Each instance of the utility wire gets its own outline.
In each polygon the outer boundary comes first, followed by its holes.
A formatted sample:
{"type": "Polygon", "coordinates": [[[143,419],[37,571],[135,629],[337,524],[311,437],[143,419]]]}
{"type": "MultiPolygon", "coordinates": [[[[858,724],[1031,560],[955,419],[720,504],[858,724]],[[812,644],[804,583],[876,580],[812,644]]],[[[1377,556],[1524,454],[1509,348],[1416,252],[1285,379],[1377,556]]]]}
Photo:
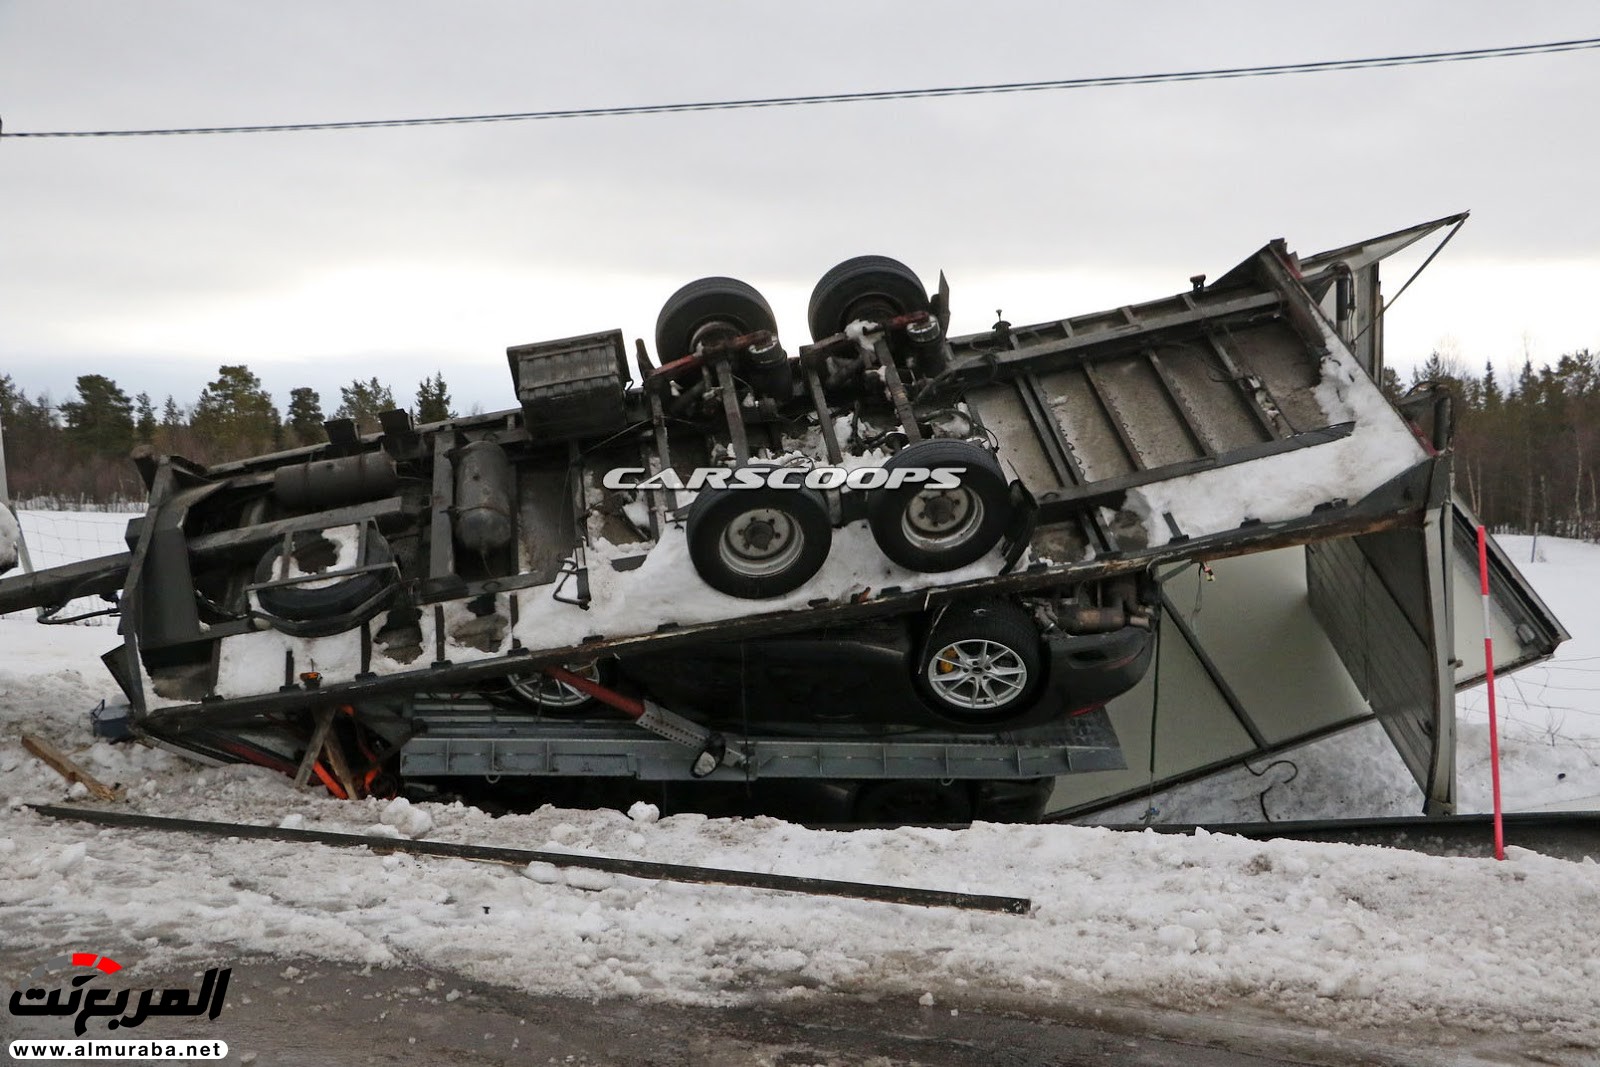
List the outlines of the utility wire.
{"type": "Polygon", "coordinates": [[[1457,62],[1600,49],[1600,37],[1501,47],[1246,67],[1220,68],[1135,75],[1103,76],[1040,81],[707,101],[699,102],[381,120],[149,129],[28,131],[9,133],[0,128],[0,138],[125,137],[255,133],[384,128],[647,115],[981,95],[1127,86],[1316,73],[1457,62]]]}

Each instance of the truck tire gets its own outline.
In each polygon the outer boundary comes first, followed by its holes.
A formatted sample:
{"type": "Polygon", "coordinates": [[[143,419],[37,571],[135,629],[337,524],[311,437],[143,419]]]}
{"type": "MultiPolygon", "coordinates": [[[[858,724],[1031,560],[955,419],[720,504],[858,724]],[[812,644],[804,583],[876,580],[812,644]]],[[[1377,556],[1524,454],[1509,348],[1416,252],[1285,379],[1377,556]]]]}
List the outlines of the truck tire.
{"type": "Polygon", "coordinates": [[[917,661],[914,685],[941,717],[964,726],[1000,726],[1030,707],[1044,680],[1044,661],[1038,627],[1028,613],[1011,602],[998,600],[951,608],[937,621],[917,661]]]}
{"type": "Polygon", "coordinates": [[[846,260],[827,271],[815,286],[808,305],[808,324],[814,342],[841,332],[852,322],[864,318],[876,320],[929,309],[930,303],[922,282],[907,265],[886,256],[867,255],[846,260]]]}
{"type": "Polygon", "coordinates": [[[697,573],[706,583],[721,592],[743,599],[768,599],[794,591],[815,575],[828,556],[833,531],[825,499],[816,490],[763,487],[703,490],[690,507],[687,519],[687,537],[690,556],[697,573]]]}
{"type": "Polygon", "coordinates": [[[1011,490],[993,454],[979,445],[959,440],[928,440],[909,445],[882,465],[888,471],[906,468],[964,468],[957,489],[931,489],[918,482],[870,491],[866,510],[875,541],[884,555],[899,565],[918,572],[931,573],[955,570],[983,558],[999,541],[1010,523],[1011,490]]]}
{"type": "Polygon", "coordinates": [[[767,302],[756,289],[744,282],[729,277],[706,277],[688,283],[672,294],[659,311],[655,332],[657,357],[663,365],[693,354],[698,341],[711,339],[701,334],[707,326],[720,325],[719,333],[726,337],[739,336],[761,330],[776,332],[775,318],[767,302]]]}
{"type": "MultiPolygon", "coordinates": [[[[326,636],[365,621],[386,606],[389,598],[381,595],[387,590],[391,595],[398,585],[392,571],[370,571],[320,585],[299,584],[260,589],[255,595],[263,611],[291,625],[284,628],[302,636],[326,636]],[[344,619],[367,604],[362,618],[344,619]]],[[[365,558],[368,565],[392,563],[393,555],[387,539],[374,527],[368,526],[366,534],[365,558]]],[[[277,579],[283,544],[279,540],[262,556],[255,570],[254,581],[258,583],[272,582],[277,579]]]]}

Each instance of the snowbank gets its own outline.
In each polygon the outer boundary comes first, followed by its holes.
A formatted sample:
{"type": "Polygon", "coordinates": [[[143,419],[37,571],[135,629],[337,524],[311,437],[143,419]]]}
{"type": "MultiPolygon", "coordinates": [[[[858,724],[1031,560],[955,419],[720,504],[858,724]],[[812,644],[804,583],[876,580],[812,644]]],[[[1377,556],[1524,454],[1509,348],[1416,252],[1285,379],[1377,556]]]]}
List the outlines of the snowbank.
{"type": "MultiPolygon", "coordinates": [[[[824,992],[1030,1007],[1115,1001],[1212,1014],[1248,1006],[1317,1027],[1414,1026],[1515,1032],[1529,1048],[1600,1050],[1600,865],[1515,853],[1511,862],[1440,858],[1378,848],[1120,833],[1085,825],[822,833],[775,821],[550,809],[496,820],[463,805],[330,801],[252,767],[201,769],[158,750],[90,741],[86,712],[115,689],[95,657],[116,639],[104,629],[0,621],[0,931],[18,951],[85,943],[156,963],[258,955],[314,957],[359,964],[436,967],[527,992],[717,1004],[756,997],[804,998],[824,992]],[[20,749],[19,733],[36,731],[71,751],[102,780],[127,786],[127,808],[149,813],[521,847],[1031,897],[1030,915],[1002,916],[654,882],[534,865],[524,869],[286,844],[105,830],[41,819],[20,805],[66,798],[65,784],[20,749]]],[[[1197,783],[1157,798],[1167,819],[1258,819],[1262,802],[1272,818],[1414,812],[1415,788],[1376,727],[1294,752],[1295,780],[1284,764],[1197,783]]],[[[1600,654],[1600,608],[1584,603],[1600,547],[1541,540],[1546,563],[1527,566],[1527,545],[1507,546],[1576,637],[1547,668],[1568,706],[1600,714],[1590,675],[1600,654]]],[[[1507,785],[1517,807],[1600,793],[1592,753],[1564,743],[1579,717],[1542,731],[1506,730],[1507,785]]],[[[1463,791],[1475,789],[1481,729],[1470,708],[1462,713],[1463,791]]],[[[1516,719],[1531,712],[1509,686],[1502,692],[1516,719]]]]}
{"type": "MultiPolygon", "coordinates": [[[[437,967],[527,992],[715,1004],[764,996],[802,998],[821,991],[915,999],[931,992],[939,1004],[1037,1004],[1109,999],[1197,1012],[1246,1005],[1317,1026],[1436,1025],[1523,1031],[1559,1046],[1600,1046],[1600,866],[1521,854],[1508,864],[1345,846],[1121,833],[1090,827],[977,826],[969,830],[819,832],[764,818],[742,821],[551,809],[498,819],[459,804],[342,803],[293,790],[285,778],[251,767],[199,769],[161,751],[88,742],[85,710],[110,688],[87,652],[103,643],[103,631],[61,627],[0,671],[0,867],[0,924],[11,947],[49,952],[63,944],[123,945],[135,959],[163,963],[255,954],[316,957],[359,964],[437,967]],[[525,869],[295,845],[100,829],[45,820],[18,805],[63,799],[63,783],[20,749],[17,734],[34,730],[73,750],[100,779],[128,786],[127,807],[150,813],[501,845],[1031,897],[1030,915],[1002,916],[645,881],[538,865],[525,869]]],[[[1,638],[41,626],[0,620],[1,638]]]]}

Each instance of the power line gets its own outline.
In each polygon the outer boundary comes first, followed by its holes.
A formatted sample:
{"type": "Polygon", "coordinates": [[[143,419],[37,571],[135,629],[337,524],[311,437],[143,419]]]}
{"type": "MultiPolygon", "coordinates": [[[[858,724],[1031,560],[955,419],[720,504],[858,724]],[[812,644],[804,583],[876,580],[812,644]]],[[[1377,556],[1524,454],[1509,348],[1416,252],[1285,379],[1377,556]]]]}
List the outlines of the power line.
{"type": "Polygon", "coordinates": [[[7,133],[0,127],[0,138],[122,137],[260,133],[384,128],[630,116],[915,99],[1113,87],[1303,74],[1457,62],[1600,49],[1600,37],[1526,45],[1275,65],[1006,83],[644,105],[417,118],[334,122],[147,129],[30,131],[7,133]]]}

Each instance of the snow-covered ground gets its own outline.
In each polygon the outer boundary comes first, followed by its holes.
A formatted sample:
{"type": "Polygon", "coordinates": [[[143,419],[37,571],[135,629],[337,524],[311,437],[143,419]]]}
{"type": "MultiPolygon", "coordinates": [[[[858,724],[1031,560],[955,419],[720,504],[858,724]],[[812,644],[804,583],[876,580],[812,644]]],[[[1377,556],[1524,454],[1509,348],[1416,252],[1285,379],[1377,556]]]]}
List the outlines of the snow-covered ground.
{"type": "MultiPolygon", "coordinates": [[[[1600,810],[1600,645],[1600,545],[1549,537],[1508,536],[1497,539],[1572,636],[1550,661],[1509,675],[1497,684],[1504,796],[1508,810],[1600,810]]],[[[1486,689],[1479,687],[1458,697],[1458,771],[1464,810],[1488,811],[1491,805],[1486,689]]]]}
{"type": "MultiPolygon", "coordinates": [[[[930,1000],[937,1005],[1119,1002],[1214,1014],[1251,1008],[1312,1028],[1414,1027],[1434,1042],[1494,1030],[1562,1062],[1600,1057],[1600,863],[1563,861],[1517,851],[1506,864],[1361,847],[1129,833],[1084,826],[977,826],[968,830],[812,831],[781,822],[552,809],[497,819],[461,805],[331,801],[255,768],[199,769],[161,751],[90,742],[87,709],[115,689],[95,657],[117,640],[106,626],[47,627],[0,618],[0,926],[6,946],[51,955],[73,944],[163,963],[257,955],[312,957],[379,966],[425,965],[532,992],[716,1003],[762,995],[801,1000],[828,992],[930,1000]],[[127,786],[127,808],[148,813],[390,834],[1030,897],[1031,914],[1003,916],[637,880],[537,865],[524,869],[278,843],[190,838],[50,822],[21,807],[72,795],[17,742],[29,730],[73,752],[102,780],[127,786]]],[[[1554,661],[1503,685],[1505,767],[1511,807],[1571,805],[1600,793],[1595,748],[1600,742],[1600,547],[1541,539],[1542,561],[1529,564],[1527,539],[1507,538],[1508,549],[1575,636],[1554,661]]],[[[1300,773],[1265,798],[1274,819],[1316,813],[1340,794],[1339,814],[1416,813],[1415,787],[1375,732],[1348,734],[1292,754],[1300,773]]],[[[1288,776],[1280,766],[1261,779],[1242,772],[1162,797],[1165,818],[1256,818],[1263,783],[1288,776]]],[[[1486,802],[1483,715],[1471,694],[1462,699],[1462,780],[1470,806],[1486,802]]],[[[79,554],[114,552],[125,516],[55,518],[61,546],[103,520],[112,541],[79,554]]],[[[36,562],[56,561],[59,549],[34,544],[35,516],[22,516],[36,562]]]]}

